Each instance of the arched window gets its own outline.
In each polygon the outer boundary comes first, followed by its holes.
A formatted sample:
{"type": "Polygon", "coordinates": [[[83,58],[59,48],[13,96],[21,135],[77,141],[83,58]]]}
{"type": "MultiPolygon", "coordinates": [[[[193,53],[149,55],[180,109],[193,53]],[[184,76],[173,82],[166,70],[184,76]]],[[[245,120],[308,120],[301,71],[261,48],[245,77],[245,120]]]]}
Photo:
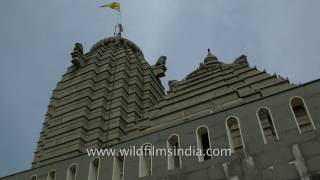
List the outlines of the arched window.
{"type": "Polygon", "coordinates": [[[30,180],[37,180],[37,175],[32,175],[30,178],[30,180]]]}
{"type": "Polygon", "coordinates": [[[168,169],[170,170],[172,169],[181,168],[181,156],[178,152],[178,150],[180,147],[179,136],[175,134],[169,137],[167,141],[167,148],[172,152],[172,156],[168,155],[168,169]]]}
{"type": "Polygon", "coordinates": [[[258,108],[257,115],[259,121],[259,125],[261,129],[261,131],[263,138],[265,144],[273,142],[279,139],[278,137],[271,112],[268,108],[264,107],[260,107],[262,108],[258,108]]]}
{"type": "Polygon", "coordinates": [[[243,142],[241,130],[239,121],[237,117],[232,116],[232,117],[227,118],[226,122],[226,126],[229,142],[230,148],[232,152],[240,152],[244,150],[244,144],[243,142]]]}
{"type": "Polygon", "coordinates": [[[142,177],[147,176],[152,174],[152,156],[151,151],[152,145],[150,143],[146,143],[148,144],[145,144],[141,147],[143,151],[143,155],[139,157],[139,177],[142,177]]]}
{"type": "Polygon", "coordinates": [[[202,150],[202,154],[204,155],[198,157],[200,162],[211,159],[211,157],[208,153],[208,149],[212,148],[211,147],[209,134],[209,130],[208,127],[204,126],[199,126],[201,127],[198,127],[196,132],[197,142],[197,148],[202,150]]]}
{"type": "Polygon", "coordinates": [[[112,180],[124,180],[124,163],[125,157],[119,153],[115,156],[114,155],[113,171],[113,173],[112,180]]]}
{"type": "Polygon", "coordinates": [[[47,176],[47,180],[55,180],[56,176],[56,171],[55,170],[51,170],[48,174],[47,176]]]}
{"type": "Polygon", "coordinates": [[[94,158],[96,159],[92,159],[90,165],[89,171],[88,180],[98,180],[99,170],[100,159],[98,158],[94,158]]]}
{"type": "Polygon", "coordinates": [[[315,127],[312,120],[307,108],[307,107],[303,99],[299,97],[292,97],[290,101],[290,107],[293,113],[295,121],[296,121],[299,132],[302,133],[315,129],[315,127]]]}
{"type": "Polygon", "coordinates": [[[66,180],[76,180],[77,169],[77,165],[76,164],[72,164],[68,169],[67,173],[67,177],[66,180]]]}

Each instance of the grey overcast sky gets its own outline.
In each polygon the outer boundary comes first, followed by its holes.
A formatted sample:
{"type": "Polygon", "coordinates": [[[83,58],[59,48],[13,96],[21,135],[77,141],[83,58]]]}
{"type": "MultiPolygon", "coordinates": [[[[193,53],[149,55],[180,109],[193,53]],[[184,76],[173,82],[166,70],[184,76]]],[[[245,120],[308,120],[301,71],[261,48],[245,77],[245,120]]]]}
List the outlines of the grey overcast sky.
{"type": "MultiPolygon", "coordinates": [[[[121,0],[122,18],[125,32],[124,36],[134,42],[143,50],[146,60],[152,65],[160,55],[167,55],[167,76],[162,80],[165,85],[169,79],[181,79],[197,67],[206,55],[206,49],[210,48],[221,61],[229,63],[242,54],[247,54],[250,66],[256,66],[260,69],[266,69],[270,74],[277,73],[288,78],[295,83],[304,83],[320,77],[320,38],[319,34],[320,30],[320,0],[313,0],[201,0],[121,0]]],[[[75,42],[82,42],[86,51],[97,41],[105,37],[112,36],[115,22],[115,14],[112,10],[96,8],[108,1],[99,0],[0,0],[0,145],[0,177],[30,168],[36,145],[52,91],[66,69],[70,64],[70,53],[75,42]]]]}

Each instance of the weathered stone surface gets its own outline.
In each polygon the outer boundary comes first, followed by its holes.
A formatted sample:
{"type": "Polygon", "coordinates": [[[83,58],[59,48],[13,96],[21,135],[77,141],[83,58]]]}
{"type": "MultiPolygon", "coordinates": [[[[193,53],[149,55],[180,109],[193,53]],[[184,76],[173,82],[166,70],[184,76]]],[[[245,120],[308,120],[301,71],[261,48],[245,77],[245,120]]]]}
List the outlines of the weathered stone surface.
{"type": "MultiPolygon", "coordinates": [[[[184,148],[197,145],[196,131],[197,127],[204,125],[208,127],[212,148],[229,148],[228,136],[226,129],[226,119],[231,116],[238,116],[244,145],[243,151],[234,153],[230,156],[218,157],[200,163],[197,157],[182,157],[182,167],[174,170],[168,170],[168,157],[153,157],[152,175],[142,178],[138,177],[139,167],[139,157],[125,157],[124,179],[185,180],[218,180],[261,179],[265,180],[278,179],[307,179],[312,176],[316,177],[320,170],[319,137],[320,115],[319,111],[320,93],[320,80],[314,81],[298,86],[289,83],[287,79],[277,75],[270,75],[265,72],[249,66],[246,56],[242,55],[231,64],[226,64],[222,62],[208,50],[208,54],[198,68],[182,80],[169,81],[170,88],[167,96],[159,78],[163,77],[166,70],[164,57],[160,57],[155,65],[150,66],[144,58],[140,48],[127,39],[117,37],[103,39],[95,44],[88,53],[83,53],[83,46],[77,43],[72,54],[72,64],[54,90],[50,101],[35,155],[32,169],[2,178],[1,180],[17,180],[29,179],[33,175],[37,175],[39,180],[45,180],[49,171],[53,169],[57,172],[57,180],[64,180],[69,166],[74,163],[78,164],[77,180],[87,180],[90,163],[93,157],[89,157],[86,153],[86,148],[121,148],[141,145],[148,142],[159,148],[165,148],[167,144],[167,138],[173,134],[179,134],[180,147],[184,148]],[[300,134],[289,106],[289,98],[299,96],[304,98],[316,128],[309,132],[300,134]],[[257,117],[257,109],[262,106],[266,106],[271,110],[279,139],[272,143],[264,144],[257,117]]],[[[112,180],[113,157],[101,157],[99,179],[112,180]]]]}
{"type": "Polygon", "coordinates": [[[144,60],[141,50],[134,44],[128,40],[116,37],[118,38],[108,38],[96,43],[88,53],[84,54],[82,44],[76,43],[72,56],[72,65],[57,86],[52,96],[48,111],[47,116],[34,158],[33,167],[38,167],[47,164],[47,162],[54,162],[54,158],[60,160],[59,156],[70,157],[66,154],[80,155],[88,147],[105,145],[119,141],[124,136],[128,135],[127,125],[134,124],[140,119],[144,117],[148,109],[159,101],[164,95],[164,89],[158,78],[164,75],[165,69],[165,59],[161,58],[153,68],[163,71],[155,73],[151,66],[144,60]]]}

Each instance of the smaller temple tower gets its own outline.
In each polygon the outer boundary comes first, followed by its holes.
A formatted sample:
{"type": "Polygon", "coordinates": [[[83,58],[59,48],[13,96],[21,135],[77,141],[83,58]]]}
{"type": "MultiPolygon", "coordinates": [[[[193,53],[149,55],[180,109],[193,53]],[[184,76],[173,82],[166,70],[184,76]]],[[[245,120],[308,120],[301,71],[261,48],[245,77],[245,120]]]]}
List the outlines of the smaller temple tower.
{"type": "Polygon", "coordinates": [[[153,129],[174,121],[178,122],[182,122],[188,119],[192,119],[198,116],[209,113],[213,113],[266,97],[271,95],[291,88],[295,86],[289,82],[289,80],[277,75],[270,75],[265,70],[261,71],[256,68],[250,66],[245,55],[242,55],[237,58],[230,64],[222,63],[208,48],[208,53],[204,59],[196,69],[180,81],[176,80],[169,81],[169,89],[168,93],[159,104],[151,108],[147,116],[149,127],[153,129]]]}

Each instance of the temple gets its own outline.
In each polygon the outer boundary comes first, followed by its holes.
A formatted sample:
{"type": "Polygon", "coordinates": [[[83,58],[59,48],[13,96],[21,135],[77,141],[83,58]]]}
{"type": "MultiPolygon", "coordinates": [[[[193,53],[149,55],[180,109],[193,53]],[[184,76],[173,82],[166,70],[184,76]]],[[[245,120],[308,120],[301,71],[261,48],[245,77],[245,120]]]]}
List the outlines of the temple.
{"type": "Polygon", "coordinates": [[[300,85],[290,83],[288,79],[251,66],[246,56],[242,55],[229,64],[223,62],[209,49],[199,66],[187,76],[179,80],[169,80],[169,88],[166,93],[161,79],[170,68],[166,66],[167,56],[160,56],[153,66],[148,63],[139,47],[129,40],[121,37],[110,37],[98,41],[86,54],[81,43],[76,43],[72,52],[70,66],[53,91],[43,125],[31,169],[26,171],[0,178],[2,180],[129,180],[142,179],[173,180],[249,180],[290,179],[313,180],[320,179],[320,150],[319,132],[320,118],[319,108],[320,96],[320,81],[316,80],[300,85]],[[147,146],[169,149],[195,147],[201,150],[204,154],[190,157],[181,155],[167,156],[146,155],[142,156],[127,156],[119,154],[112,156],[88,156],[88,149],[114,149],[129,148],[133,146],[142,147],[144,151],[148,151],[147,146]],[[215,156],[207,150],[229,150],[231,154],[215,156]]]}

